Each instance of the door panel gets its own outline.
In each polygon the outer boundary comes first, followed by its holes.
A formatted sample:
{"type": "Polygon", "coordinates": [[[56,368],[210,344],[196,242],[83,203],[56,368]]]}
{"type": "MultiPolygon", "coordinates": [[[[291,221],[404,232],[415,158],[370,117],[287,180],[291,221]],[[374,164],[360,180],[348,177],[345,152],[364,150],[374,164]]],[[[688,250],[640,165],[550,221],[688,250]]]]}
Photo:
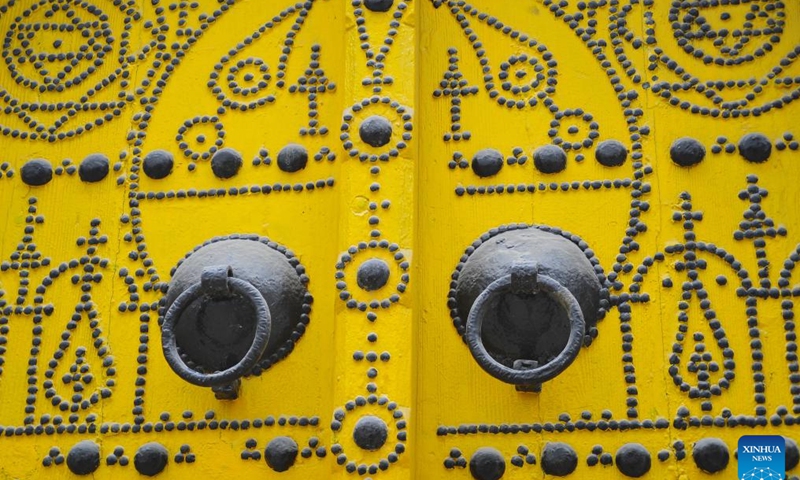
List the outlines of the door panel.
{"type": "Polygon", "coordinates": [[[13,1],[0,5],[4,66],[0,75],[0,203],[0,443],[2,478],[231,475],[301,478],[619,478],[698,478],[736,470],[736,440],[745,433],[793,436],[800,411],[793,300],[800,292],[793,270],[800,253],[794,230],[800,225],[795,109],[800,7],[790,2],[559,1],[315,0],[309,2],[13,1]],[[249,348],[258,350],[238,380],[212,380],[214,370],[235,368],[249,348]],[[507,383],[488,373],[505,367],[517,376],[540,379],[507,383]]]}
{"type": "MultiPolygon", "coordinates": [[[[422,274],[419,405],[423,448],[429,463],[440,462],[452,477],[496,478],[502,468],[511,479],[568,471],[579,477],[614,478],[636,471],[638,443],[650,453],[649,478],[698,478],[712,469],[704,455],[715,441],[732,453],[744,425],[760,426],[758,433],[774,432],[790,436],[795,397],[791,385],[794,346],[791,275],[796,193],[780,185],[797,175],[791,133],[779,119],[792,108],[790,92],[768,72],[778,64],[790,69],[798,36],[788,28],[766,42],[731,51],[729,43],[690,37],[701,15],[716,33],[749,13],[776,28],[795,14],[774,3],[769,13],[753,3],[692,9],[669,2],[612,2],[596,9],[584,2],[548,2],[525,5],[493,2],[444,2],[424,18],[420,47],[439,64],[420,75],[421,117],[441,119],[441,129],[425,129],[422,142],[435,161],[421,163],[420,238],[426,239],[417,256],[422,274]],[[468,315],[457,301],[464,271],[480,249],[502,250],[508,230],[522,223],[551,226],[578,236],[596,259],[609,283],[611,306],[597,326],[597,336],[566,371],[541,386],[541,393],[519,392],[489,375],[478,366],[462,340],[468,315]],[[460,127],[473,135],[458,142],[441,134],[450,128],[450,105],[439,82],[443,74],[469,82],[460,88],[460,127]],[[554,172],[534,161],[538,147],[551,143],[568,148],[554,172]],[[492,149],[500,160],[489,170],[479,168],[490,156],[485,149],[492,149]],[[616,141],[628,152],[611,161],[607,154],[616,141]],[[591,115],[588,137],[575,110],[591,115]],[[542,93],[535,106],[528,101],[537,87],[542,93]],[[752,154],[763,137],[763,158],[752,154]],[[553,442],[570,445],[559,452],[553,442]]],[[[523,334],[506,323],[507,336],[523,334]]]]}

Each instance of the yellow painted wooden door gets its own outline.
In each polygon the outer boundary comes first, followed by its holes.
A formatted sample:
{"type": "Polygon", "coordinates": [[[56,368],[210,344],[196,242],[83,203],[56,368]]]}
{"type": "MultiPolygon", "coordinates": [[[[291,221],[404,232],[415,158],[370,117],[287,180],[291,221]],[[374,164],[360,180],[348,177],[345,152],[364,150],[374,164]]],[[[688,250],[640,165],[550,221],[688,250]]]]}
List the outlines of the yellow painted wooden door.
{"type": "Polygon", "coordinates": [[[800,4],[792,0],[187,0],[3,0],[0,9],[0,469],[2,478],[165,477],[473,479],[572,478],[735,478],[737,439],[746,434],[785,435],[788,469],[796,467],[800,393],[794,307],[800,284],[794,269],[800,258],[800,199],[799,106],[800,4]],[[220,243],[233,251],[244,243],[275,255],[302,291],[301,305],[274,350],[232,387],[237,398],[185,381],[165,358],[161,326],[169,312],[168,292],[183,263],[220,243]],[[469,338],[478,317],[463,300],[470,274],[508,277],[512,296],[574,298],[542,277],[573,274],[577,264],[590,268],[595,304],[581,315],[582,330],[555,323],[549,338],[550,317],[514,315],[483,298],[493,314],[482,321],[493,362],[522,373],[535,367],[523,352],[559,350],[567,335],[578,335],[571,359],[551,378],[514,387],[480,366],[469,338]],[[564,263],[554,254],[540,255],[533,273],[503,256],[525,237],[525,256],[551,240],[579,259],[564,263]]]}

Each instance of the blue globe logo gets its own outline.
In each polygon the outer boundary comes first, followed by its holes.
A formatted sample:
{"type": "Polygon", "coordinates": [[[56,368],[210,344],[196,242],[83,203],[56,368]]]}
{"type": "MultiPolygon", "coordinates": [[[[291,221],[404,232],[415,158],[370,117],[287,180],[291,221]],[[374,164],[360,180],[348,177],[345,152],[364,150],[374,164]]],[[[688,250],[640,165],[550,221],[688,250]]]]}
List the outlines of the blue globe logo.
{"type": "Polygon", "coordinates": [[[757,467],[743,474],[740,478],[740,480],[784,480],[785,478],[783,473],[776,472],[775,470],[768,468],[763,468],[757,467]]]}

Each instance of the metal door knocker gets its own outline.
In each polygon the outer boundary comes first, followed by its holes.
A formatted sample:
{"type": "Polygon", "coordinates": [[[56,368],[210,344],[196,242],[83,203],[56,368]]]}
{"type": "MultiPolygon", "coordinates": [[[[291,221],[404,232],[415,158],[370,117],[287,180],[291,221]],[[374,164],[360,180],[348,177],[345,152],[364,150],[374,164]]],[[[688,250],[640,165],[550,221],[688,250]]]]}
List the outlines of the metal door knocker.
{"type": "Polygon", "coordinates": [[[471,247],[457,270],[455,288],[451,293],[454,320],[473,357],[483,370],[498,379],[517,386],[519,391],[540,392],[542,383],[556,377],[571,365],[584,345],[588,345],[596,331],[595,324],[604,312],[608,294],[605,277],[587,247],[583,248],[568,235],[562,235],[559,230],[548,227],[521,226],[506,229],[491,236],[484,236],[477,246],[471,247]]]}
{"type": "Polygon", "coordinates": [[[537,274],[538,266],[533,263],[514,264],[509,274],[494,281],[476,298],[468,317],[466,331],[466,339],[471,352],[481,367],[495,377],[505,382],[520,385],[530,385],[537,392],[543,382],[552,379],[568,367],[576,358],[582,346],[585,326],[580,306],[568,289],[550,277],[537,274]],[[543,292],[553,299],[568,313],[570,331],[567,343],[563,350],[549,362],[541,366],[534,360],[527,361],[519,359],[515,360],[513,367],[509,368],[493,358],[487,351],[481,337],[483,319],[499,296],[507,292],[519,295],[537,295],[543,292]]]}
{"type": "Polygon", "coordinates": [[[162,302],[162,348],[167,363],[180,378],[192,384],[212,388],[218,399],[234,399],[238,397],[242,377],[259,374],[292,351],[295,342],[305,330],[312,297],[304,286],[308,279],[303,268],[291,252],[259,236],[232,236],[210,241],[187,256],[174,270],[167,296],[162,302]]]}
{"type": "Polygon", "coordinates": [[[271,318],[269,307],[259,291],[248,282],[234,277],[231,265],[207,267],[203,269],[200,282],[194,284],[179,295],[168,309],[162,325],[162,343],[166,360],[172,369],[182,378],[188,382],[199,386],[214,387],[223,387],[233,384],[250,372],[264,353],[270,336],[271,318]],[[207,297],[207,301],[216,299],[228,300],[238,296],[249,301],[254,311],[256,329],[252,344],[244,356],[234,365],[222,371],[211,373],[202,373],[188,367],[179,354],[174,328],[188,306],[194,302],[207,297]]]}

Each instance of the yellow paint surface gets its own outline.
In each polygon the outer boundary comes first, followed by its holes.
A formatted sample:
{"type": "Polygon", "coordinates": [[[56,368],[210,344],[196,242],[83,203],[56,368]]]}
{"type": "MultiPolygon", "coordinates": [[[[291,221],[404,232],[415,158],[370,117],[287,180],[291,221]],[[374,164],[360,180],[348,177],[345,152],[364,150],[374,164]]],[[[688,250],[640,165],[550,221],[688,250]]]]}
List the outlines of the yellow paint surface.
{"type": "MultiPolygon", "coordinates": [[[[800,294],[795,268],[800,222],[797,49],[800,44],[800,3],[756,1],[691,10],[663,1],[380,1],[318,0],[301,3],[252,0],[221,2],[16,0],[0,4],[3,62],[0,71],[0,353],[0,478],[73,478],[64,460],[75,443],[89,439],[101,447],[97,478],[139,478],[133,459],[141,445],[159,441],[168,451],[167,478],[209,477],[328,478],[472,478],[467,463],[478,448],[495,447],[507,462],[503,478],[545,478],[540,455],[547,442],[567,442],[579,456],[574,478],[621,478],[617,465],[590,465],[594,449],[613,456],[623,444],[642,443],[653,457],[648,478],[705,478],[691,456],[699,438],[720,438],[730,448],[731,464],[717,477],[734,478],[736,440],[745,433],[794,436],[800,408],[800,380],[794,347],[793,298],[800,294]],[[598,336],[563,374],[544,384],[541,394],[521,393],[488,375],[476,363],[453,325],[448,299],[452,275],[466,249],[486,232],[511,223],[550,225],[576,234],[591,248],[611,281],[613,305],[598,326],[598,336]],[[310,324],[290,355],[259,376],[244,379],[240,399],[225,402],[177,377],[163,359],[157,309],[162,286],[179,260],[208,239],[237,233],[256,234],[291,249],[305,268],[314,301],[310,324]],[[676,341],[683,352],[672,360],[687,383],[696,387],[699,377],[687,369],[692,352],[703,350],[719,365],[732,356],[734,377],[706,404],[675,384],[669,370],[676,341]],[[388,442],[378,451],[361,450],[353,441],[353,427],[363,415],[375,415],[388,423],[388,442]],[[264,448],[280,435],[293,438],[301,452],[288,472],[276,473],[264,460],[264,448]],[[391,266],[388,284],[372,292],[357,287],[357,267],[375,257],[391,266]],[[374,148],[359,137],[359,126],[373,114],[389,120],[393,130],[388,145],[374,148]],[[671,160],[670,147],[684,136],[697,140],[707,150],[700,164],[684,168],[671,160]],[[556,174],[534,168],[534,151],[550,143],[565,147],[566,167],[556,174]],[[231,179],[215,176],[210,160],[221,147],[238,151],[244,163],[231,179]],[[173,154],[172,174],[157,180],[142,172],[143,158],[157,149],[173,154]],[[507,160],[497,174],[481,179],[469,163],[483,149],[495,149],[507,160]],[[760,163],[745,160],[739,140],[757,132],[771,143],[770,158],[760,163]],[[296,173],[281,170],[277,154],[288,144],[300,144],[308,151],[308,164],[296,173]],[[111,171],[98,182],[82,181],[78,168],[91,153],[107,156],[111,171]],[[620,141],[628,153],[621,166],[603,166],[595,156],[600,141],[620,141]],[[52,165],[52,179],[38,187],[23,182],[23,166],[39,158],[52,165]],[[711,306],[692,296],[682,323],[679,308],[686,280],[701,281],[711,306]],[[74,363],[92,370],[80,393],[65,379],[74,363]],[[706,311],[713,310],[732,355],[718,345],[706,311]],[[704,246],[689,260],[675,246],[689,241],[704,246]],[[518,467],[512,459],[525,446],[537,462],[518,467]],[[766,215],[757,226],[744,215],[756,202],[766,215]],[[373,12],[360,3],[392,3],[388,12],[373,12]],[[323,83],[327,89],[311,99],[304,86],[323,83]],[[348,409],[340,430],[330,428],[340,409],[348,409]],[[714,31],[725,39],[697,39],[698,31],[714,31]],[[690,279],[686,261],[697,262],[698,279],[690,279]],[[765,246],[747,237],[761,227],[765,246]],[[760,424],[732,428],[730,418],[760,424]],[[386,402],[360,404],[372,393],[386,402]],[[747,30],[726,38],[719,30],[747,30]]],[[[707,381],[720,382],[725,367],[707,381]]]]}

